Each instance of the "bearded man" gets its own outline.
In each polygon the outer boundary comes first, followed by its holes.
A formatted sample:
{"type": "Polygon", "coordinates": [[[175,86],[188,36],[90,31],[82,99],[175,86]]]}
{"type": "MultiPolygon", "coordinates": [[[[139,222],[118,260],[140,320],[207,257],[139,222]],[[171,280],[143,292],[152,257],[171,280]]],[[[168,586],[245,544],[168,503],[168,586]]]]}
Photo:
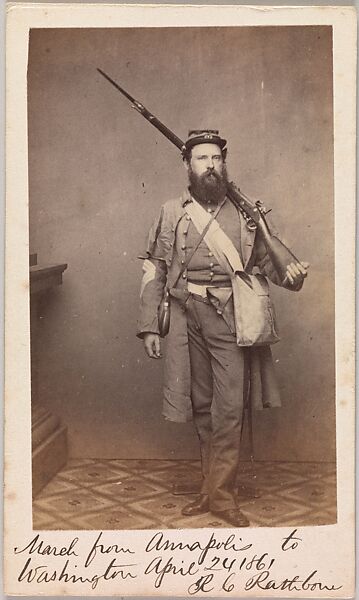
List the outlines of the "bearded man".
{"type": "MultiPolygon", "coordinates": [[[[239,462],[244,399],[249,392],[252,404],[257,407],[280,406],[280,400],[273,369],[270,347],[242,348],[237,345],[231,277],[206,243],[204,232],[198,228],[197,219],[205,210],[211,217],[208,223],[216,222],[235,247],[246,273],[251,273],[254,268],[277,284],[282,285],[266,252],[265,246],[242,212],[227,197],[226,142],[216,130],[190,131],[183,153],[184,163],[188,173],[189,185],[180,198],[165,203],[149,234],[141,291],[141,310],[138,335],[143,339],[146,352],[151,359],[162,358],[158,311],[165,289],[169,289],[171,297],[171,317],[166,351],[163,413],[166,419],[183,423],[193,418],[199,440],[202,472],[202,484],[200,496],[182,509],[182,515],[193,516],[210,512],[236,527],[248,527],[249,521],[239,508],[237,502],[236,479],[239,462]]],[[[284,286],[294,291],[300,290],[307,272],[306,263],[291,263],[288,267],[284,286]]]]}

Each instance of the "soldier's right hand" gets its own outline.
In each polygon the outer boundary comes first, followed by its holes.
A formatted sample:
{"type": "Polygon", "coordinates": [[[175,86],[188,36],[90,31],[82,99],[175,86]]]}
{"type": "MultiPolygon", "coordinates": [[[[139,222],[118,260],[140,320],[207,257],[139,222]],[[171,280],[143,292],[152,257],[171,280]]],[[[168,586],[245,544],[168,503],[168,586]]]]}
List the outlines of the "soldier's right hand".
{"type": "Polygon", "coordinates": [[[157,359],[162,358],[160,338],[159,334],[151,333],[145,333],[143,338],[144,342],[145,351],[149,357],[157,359]]]}

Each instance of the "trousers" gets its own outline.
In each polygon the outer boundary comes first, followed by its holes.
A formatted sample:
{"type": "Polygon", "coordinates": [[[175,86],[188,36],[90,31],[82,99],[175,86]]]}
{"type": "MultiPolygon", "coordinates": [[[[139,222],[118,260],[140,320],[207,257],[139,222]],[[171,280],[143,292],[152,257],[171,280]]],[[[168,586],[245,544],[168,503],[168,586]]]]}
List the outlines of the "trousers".
{"type": "Polygon", "coordinates": [[[236,337],[211,303],[195,300],[191,295],[187,303],[187,325],[191,372],[191,394],[194,424],[199,439],[203,481],[201,494],[208,495],[211,510],[220,511],[236,508],[236,477],[239,464],[241,435],[244,403],[245,377],[245,357],[244,350],[236,345],[236,337]]]}

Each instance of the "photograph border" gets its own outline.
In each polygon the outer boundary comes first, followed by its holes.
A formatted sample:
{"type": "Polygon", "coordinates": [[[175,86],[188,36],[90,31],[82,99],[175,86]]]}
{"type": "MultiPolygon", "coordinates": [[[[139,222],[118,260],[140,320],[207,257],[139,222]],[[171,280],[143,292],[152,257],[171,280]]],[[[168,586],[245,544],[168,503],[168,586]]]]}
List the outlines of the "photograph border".
{"type": "MultiPolygon", "coordinates": [[[[27,185],[26,50],[28,31],[33,26],[82,27],[108,19],[111,10],[115,10],[115,17],[108,26],[115,27],[115,21],[138,27],[140,22],[165,24],[183,19],[188,22],[198,8],[192,5],[175,7],[159,5],[114,6],[78,5],[74,7],[50,5],[44,6],[23,6],[16,4],[8,7],[7,39],[7,178],[5,308],[6,312],[5,349],[5,416],[6,420],[5,443],[5,591],[10,594],[44,593],[40,585],[20,585],[17,579],[21,560],[15,560],[13,549],[30,538],[24,537],[24,520],[19,522],[18,515],[31,516],[31,496],[26,475],[30,472],[31,442],[26,436],[17,444],[19,423],[26,428],[30,420],[30,386],[23,383],[30,382],[28,241],[27,185]],[[22,376],[13,368],[20,363],[22,376]]],[[[338,525],[302,530],[308,552],[291,562],[286,556],[283,573],[289,573],[297,559],[303,569],[310,568],[321,550],[327,575],[344,581],[339,595],[323,591],[322,596],[346,597],[354,591],[354,471],[355,415],[354,411],[355,329],[354,293],[355,289],[355,69],[356,17],[354,9],[349,7],[295,8],[277,7],[270,16],[263,8],[240,6],[211,6],[207,14],[200,17],[201,26],[217,23],[219,15],[232,24],[234,14],[243,26],[247,19],[266,25],[272,16],[277,24],[283,24],[295,17],[295,24],[311,24],[307,20],[333,25],[334,51],[335,208],[336,270],[335,296],[336,316],[337,457],[338,473],[338,525]],[[342,560],[338,560],[337,547],[350,549],[342,560]],[[349,256],[352,260],[342,260],[349,256]]],[[[151,532],[129,531],[128,535],[141,565],[144,560],[144,541],[151,537],[151,532]]],[[[142,582],[125,586],[125,594],[158,594],[149,577],[142,582]]],[[[84,594],[81,584],[69,587],[59,583],[46,592],[49,596],[69,593],[84,594]]],[[[79,537],[78,545],[84,556],[96,532],[71,532],[79,537]]],[[[161,595],[175,594],[186,595],[182,582],[174,578],[169,587],[161,589],[161,595]]],[[[47,534],[48,543],[67,544],[71,537],[70,532],[57,532],[47,534]]],[[[86,591],[86,595],[116,593],[116,584],[108,584],[86,591]]],[[[268,531],[251,530],[251,536],[259,546],[266,548],[268,531]]],[[[184,537],[190,541],[208,539],[208,531],[186,530],[184,537]]],[[[271,544],[279,549],[284,535],[283,527],[274,532],[271,528],[271,544]]],[[[106,532],[106,539],[117,539],[119,532],[106,532]]],[[[105,557],[98,564],[105,566],[105,557]]],[[[294,597],[306,597],[305,592],[294,597]]],[[[176,540],[178,531],[171,536],[176,540]]],[[[31,535],[31,528],[25,530],[31,535]]]]}

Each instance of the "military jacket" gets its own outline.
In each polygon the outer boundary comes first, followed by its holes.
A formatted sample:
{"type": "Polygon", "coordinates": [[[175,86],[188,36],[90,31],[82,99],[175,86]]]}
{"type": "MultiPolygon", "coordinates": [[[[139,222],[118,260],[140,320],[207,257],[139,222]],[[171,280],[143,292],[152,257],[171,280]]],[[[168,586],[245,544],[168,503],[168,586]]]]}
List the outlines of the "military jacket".
{"type": "MultiPolygon", "coordinates": [[[[140,298],[140,315],[138,325],[138,337],[147,332],[159,333],[157,311],[162,298],[165,285],[171,288],[179,275],[184,257],[185,237],[190,217],[186,214],[186,204],[193,201],[187,189],[181,197],[167,202],[161,208],[159,217],[155,221],[150,230],[144,255],[143,276],[140,298]]],[[[191,420],[192,414],[190,395],[191,378],[188,345],[186,313],[178,302],[172,300],[170,330],[166,340],[164,379],[164,396],[163,415],[170,420],[180,422],[191,420]]],[[[280,406],[279,392],[274,370],[270,346],[254,348],[248,348],[250,368],[250,394],[253,405],[257,408],[280,406]]],[[[257,269],[274,283],[280,285],[278,279],[263,243],[256,237],[256,231],[249,229],[243,216],[239,212],[240,242],[241,255],[245,270],[250,273],[257,269]]],[[[187,284],[186,271],[176,285],[176,289],[185,290],[187,284]]]]}

